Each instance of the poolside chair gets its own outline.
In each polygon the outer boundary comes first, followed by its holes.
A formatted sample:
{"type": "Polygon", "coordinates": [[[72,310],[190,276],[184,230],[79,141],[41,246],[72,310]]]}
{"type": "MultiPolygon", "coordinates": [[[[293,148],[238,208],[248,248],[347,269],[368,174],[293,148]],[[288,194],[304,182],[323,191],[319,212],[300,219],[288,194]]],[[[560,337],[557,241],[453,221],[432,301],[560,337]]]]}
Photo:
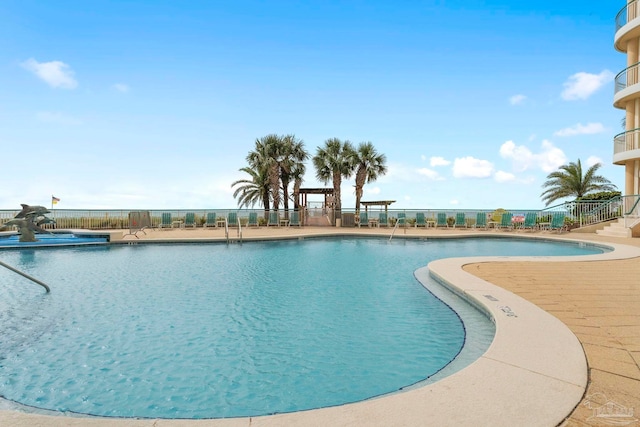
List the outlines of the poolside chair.
{"type": "Polygon", "coordinates": [[[438,212],[437,215],[436,227],[449,227],[446,213],[442,212],[438,212]]]}
{"type": "Polygon", "coordinates": [[[161,222],[158,226],[160,229],[165,228],[172,228],[173,224],[172,223],[171,213],[166,212],[161,214],[161,222]]]}
{"type": "Polygon", "coordinates": [[[256,212],[250,212],[249,215],[247,225],[247,227],[259,227],[258,218],[258,216],[256,212]]]}
{"type": "Polygon", "coordinates": [[[425,227],[426,229],[427,224],[426,222],[424,213],[420,212],[417,212],[416,215],[416,220],[415,227],[425,227]]]}
{"type": "Polygon", "coordinates": [[[476,222],[473,227],[475,229],[482,228],[487,229],[487,214],[484,212],[478,212],[476,215],[476,222]]]}
{"type": "Polygon", "coordinates": [[[527,212],[524,217],[524,221],[520,227],[520,229],[524,230],[528,229],[534,231],[537,227],[537,213],[535,212],[527,212]]]}
{"type": "Polygon", "coordinates": [[[192,212],[187,212],[185,216],[185,221],[183,225],[183,228],[190,227],[196,228],[195,214],[192,212]]]}
{"type": "Polygon", "coordinates": [[[217,227],[217,214],[214,212],[207,212],[205,222],[203,225],[203,228],[212,227],[217,227]]]}
{"type": "Polygon", "coordinates": [[[298,211],[294,211],[290,213],[289,224],[289,226],[296,226],[301,227],[302,225],[300,219],[300,215],[298,211]]]}
{"type": "Polygon", "coordinates": [[[388,225],[388,218],[387,213],[383,212],[380,212],[379,215],[378,227],[387,227],[388,225]]]}
{"type": "Polygon", "coordinates": [[[267,226],[278,226],[280,225],[279,220],[279,216],[277,211],[271,211],[270,213],[269,211],[269,216],[267,226]]]}
{"type": "Polygon", "coordinates": [[[551,222],[548,228],[552,231],[556,231],[559,233],[563,231],[566,228],[565,223],[565,214],[561,212],[556,212],[552,214],[551,222]]]}
{"type": "Polygon", "coordinates": [[[227,216],[227,223],[228,227],[238,227],[238,220],[237,213],[235,212],[229,212],[227,216]]]}
{"type": "Polygon", "coordinates": [[[508,229],[513,229],[513,222],[512,224],[513,214],[510,212],[505,212],[503,213],[502,213],[500,222],[499,227],[501,229],[505,229],[510,230],[508,229]]]}
{"type": "Polygon", "coordinates": [[[368,226],[369,224],[368,217],[368,213],[366,212],[360,212],[359,215],[358,227],[360,227],[364,224],[368,226]]]}
{"type": "Polygon", "coordinates": [[[406,227],[406,214],[402,212],[399,212],[397,216],[398,227],[406,227]]]}
{"type": "Polygon", "coordinates": [[[457,212],[455,218],[454,228],[462,227],[466,228],[467,227],[466,220],[466,214],[463,212],[457,212]]]}

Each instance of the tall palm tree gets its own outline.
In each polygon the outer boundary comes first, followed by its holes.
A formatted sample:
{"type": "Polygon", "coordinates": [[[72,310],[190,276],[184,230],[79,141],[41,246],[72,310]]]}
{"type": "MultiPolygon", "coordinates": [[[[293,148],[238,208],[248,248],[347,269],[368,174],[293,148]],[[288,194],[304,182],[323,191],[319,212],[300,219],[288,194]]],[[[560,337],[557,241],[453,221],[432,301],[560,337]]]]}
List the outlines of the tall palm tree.
{"type": "Polygon", "coordinates": [[[355,166],[355,184],[356,202],[355,206],[356,212],[359,212],[361,199],[363,194],[363,188],[366,183],[375,181],[379,177],[387,173],[386,160],[386,155],[378,153],[371,142],[363,142],[358,145],[357,149],[353,154],[352,162],[355,166]]]}
{"type": "Polygon", "coordinates": [[[573,162],[563,165],[557,171],[550,173],[547,177],[547,181],[541,186],[547,189],[540,195],[547,206],[556,200],[569,197],[582,197],[592,193],[604,191],[612,191],[618,188],[606,178],[600,175],[596,175],[597,170],[603,165],[600,163],[591,166],[583,176],[582,166],[579,158],[577,163],[573,162]]]}
{"type": "Polygon", "coordinates": [[[289,184],[293,178],[294,182],[298,182],[294,180],[299,179],[298,190],[304,173],[304,162],[308,159],[309,155],[304,148],[304,144],[302,140],[298,139],[293,135],[280,136],[280,148],[279,152],[280,156],[276,160],[279,166],[280,174],[280,179],[282,184],[284,209],[288,212],[289,206],[289,184]]]}
{"type": "Polygon", "coordinates": [[[252,178],[250,179],[241,179],[236,181],[231,184],[232,188],[237,186],[232,196],[237,199],[239,208],[246,207],[252,207],[259,203],[268,211],[270,207],[270,184],[268,172],[266,168],[260,168],[256,170],[249,167],[244,167],[239,170],[246,173],[252,178]]]}
{"type": "Polygon", "coordinates": [[[277,160],[281,149],[280,145],[280,137],[274,134],[270,134],[255,141],[255,149],[249,153],[246,158],[250,168],[257,170],[264,168],[267,172],[270,185],[271,199],[275,210],[279,210],[280,198],[280,174],[278,162],[277,160]]]}
{"type": "Polygon", "coordinates": [[[325,184],[332,180],[335,200],[335,213],[338,218],[341,214],[341,186],[342,178],[348,179],[352,174],[354,169],[352,161],[354,150],[352,144],[348,141],[343,142],[337,138],[332,138],[325,141],[324,147],[318,147],[316,155],[312,159],[316,172],[316,178],[325,184]]]}

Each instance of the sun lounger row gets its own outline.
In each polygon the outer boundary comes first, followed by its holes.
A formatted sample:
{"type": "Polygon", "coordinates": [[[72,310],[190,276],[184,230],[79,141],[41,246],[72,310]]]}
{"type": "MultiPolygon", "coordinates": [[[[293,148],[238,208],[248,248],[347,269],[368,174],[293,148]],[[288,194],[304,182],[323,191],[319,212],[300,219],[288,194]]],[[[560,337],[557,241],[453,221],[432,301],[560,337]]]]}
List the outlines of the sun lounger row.
{"type": "MultiPolygon", "coordinates": [[[[260,223],[257,212],[250,212],[247,218],[239,218],[237,212],[230,212],[225,216],[219,216],[214,212],[207,212],[202,227],[205,228],[212,228],[228,226],[229,227],[237,227],[239,222],[242,221],[241,225],[244,227],[258,227],[260,223]]],[[[187,212],[184,217],[184,222],[181,218],[176,220],[171,213],[166,212],[161,214],[161,221],[157,228],[186,228],[190,227],[195,228],[197,225],[195,212],[187,212]]],[[[266,225],[269,226],[302,226],[299,213],[298,211],[289,212],[289,217],[285,218],[281,216],[276,212],[270,212],[266,225]]]]}

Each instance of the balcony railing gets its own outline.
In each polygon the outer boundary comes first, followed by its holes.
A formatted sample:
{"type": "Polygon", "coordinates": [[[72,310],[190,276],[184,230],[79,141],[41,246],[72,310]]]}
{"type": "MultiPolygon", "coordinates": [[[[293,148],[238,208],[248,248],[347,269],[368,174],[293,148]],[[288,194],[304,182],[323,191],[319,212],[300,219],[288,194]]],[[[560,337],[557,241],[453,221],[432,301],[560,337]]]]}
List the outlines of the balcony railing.
{"type": "Polygon", "coordinates": [[[615,78],[615,94],[622,90],[632,85],[639,83],[639,71],[640,63],[636,63],[628,67],[619,73],[615,78]]]}
{"type": "Polygon", "coordinates": [[[640,127],[632,130],[626,131],[615,136],[614,137],[614,155],[628,151],[640,149],[640,127]]]}
{"type": "Polygon", "coordinates": [[[638,6],[636,0],[633,0],[625,5],[618,13],[616,17],[616,32],[625,25],[629,22],[638,17],[638,6]]]}

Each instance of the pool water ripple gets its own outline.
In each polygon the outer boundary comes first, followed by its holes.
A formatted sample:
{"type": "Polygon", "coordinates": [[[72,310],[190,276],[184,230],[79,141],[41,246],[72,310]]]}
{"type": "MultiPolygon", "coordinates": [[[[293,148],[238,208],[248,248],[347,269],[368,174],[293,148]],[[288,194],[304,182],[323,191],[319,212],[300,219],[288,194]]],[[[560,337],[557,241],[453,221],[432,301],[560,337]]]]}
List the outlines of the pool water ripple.
{"type": "MultiPolygon", "coordinates": [[[[441,241],[393,241],[357,238],[251,243],[240,245],[149,245],[3,251],[4,260],[52,285],[52,293],[44,296],[38,288],[6,274],[0,274],[0,395],[17,402],[46,409],[119,417],[198,418],[247,416],[301,410],[353,402],[392,392],[420,381],[438,372],[459,352],[466,337],[459,316],[416,281],[412,273],[433,259],[467,254],[500,255],[563,255],[601,252],[597,249],[541,242],[441,241]]],[[[489,344],[486,340],[476,344],[479,352],[489,344]]]]}

